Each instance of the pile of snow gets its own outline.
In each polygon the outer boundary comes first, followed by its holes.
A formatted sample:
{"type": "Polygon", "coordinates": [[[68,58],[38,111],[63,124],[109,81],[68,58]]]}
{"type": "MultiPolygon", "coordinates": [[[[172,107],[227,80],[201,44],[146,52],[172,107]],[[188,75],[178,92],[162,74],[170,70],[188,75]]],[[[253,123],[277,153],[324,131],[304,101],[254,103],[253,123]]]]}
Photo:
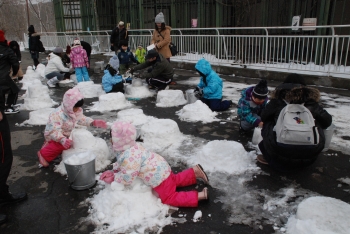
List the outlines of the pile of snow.
{"type": "Polygon", "coordinates": [[[62,160],[60,164],[55,168],[55,172],[60,172],[63,176],[67,174],[63,161],[67,160],[71,157],[79,153],[88,151],[92,151],[96,155],[95,166],[96,171],[100,171],[108,166],[111,162],[112,156],[106,142],[103,139],[93,136],[92,133],[85,129],[74,129],[71,134],[73,144],[72,148],[63,151],[62,156],[62,160]]]}
{"type": "Polygon", "coordinates": [[[219,120],[214,117],[218,114],[217,113],[212,111],[208,106],[198,99],[197,101],[191,104],[189,104],[185,105],[182,109],[176,112],[177,115],[179,115],[179,118],[184,121],[193,122],[202,121],[203,123],[207,123],[219,120]]]}
{"type": "Polygon", "coordinates": [[[73,155],[64,161],[65,164],[72,165],[82,165],[87,163],[90,162],[96,158],[96,156],[91,151],[87,151],[85,152],[84,152],[76,154],[73,155]]]}
{"type": "Polygon", "coordinates": [[[21,125],[29,124],[30,125],[46,125],[48,121],[50,113],[54,111],[56,109],[52,108],[43,108],[45,109],[34,110],[36,111],[31,111],[29,114],[29,119],[24,121],[21,125]]]}
{"type": "Polygon", "coordinates": [[[134,125],[135,127],[144,125],[146,123],[155,118],[150,116],[147,116],[144,114],[142,109],[131,108],[131,109],[122,110],[117,113],[117,119],[121,121],[127,121],[134,125]]]}
{"type": "Polygon", "coordinates": [[[231,174],[240,174],[248,170],[257,169],[255,162],[255,158],[256,156],[254,152],[247,152],[244,148],[242,144],[235,141],[218,140],[214,140],[209,142],[200,149],[189,161],[193,164],[201,164],[206,171],[215,173],[216,172],[221,172],[231,174]]]}
{"type": "Polygon", "coordinates": [[[181,142],[183,140],[183,136],[179,129],[179,128],[176,122],[170,119],[154,119],[145,124],[141,128],[141,136],[143,140],[143,144],[147,149],[155,151],[160,152],[171,146],[181,142]]]}
{"type": "MultiPolygon", "coordinates": [[[[162,204],[159,198],[156,197],[152,192],[151,187],[147,186],[140,180],[136,179],[133,184],[127,187],[114,181],[111,185],[106,184],[105,188],[91,198],[87,199],[91,207],[87,221],[91,221],[96,227],[95,232],[112,233],[149,233],[149,231],[160,233],[162,228],[163,227],[172,223],[177,220],[168,215],[169,206],[162,204]]],[[[178,219],[178,220],[183,222],[185,219],[178,219]]]]}
{"type": "Polygon", "coordinates": [[[35,85],[40,85],[42,84],[40,80],[40,79],[35,77],[35,72],[33,70],[29,70],[32,71],[28,73],[28,70],[27,72],[23,77],[23,79],[19,82],[23,84],[21,89],[23,90],[27,90],[28,86],[35,85]]]}
{"type": "Polygon", "coordinates": [[[51,107],[58,104],[58,103],[54,101],[50,98],[49,91],[48,87],[39,83],[41,84],[32,84],[27,87],[27,92],[23,95],[24,99],[24,103],[25,104],[21,105],[21,109],[26,110],[37,110],[51,107]]]}
{"type": "Polygon", "coordinates": [[[184,95],[182,91],[180,90],[161,90],[163,91],[159,91],[157,95],[156,106],[159,107],[169,107],[183,105],[187,103],[187,101],[184,97],[184,95]]]}
{"type": "Polygon", "coordinates": [[[59,87],[73,87],[75,83],[73,82],[75,81],[68,79],[63,80],[59,81],[59,87]]]}
{"type": "Polygon", "coordinates": [[[311,197],[306,199],[302,202],[299,205],[295,216],[290,217],[286,226],[288,234],[323,234],[330,233],[345,234],[349,233],[350,227],[349,219],[350,209],[350,205],[340,200],[333,198],[316,196],[318,197],[311,197]]]}
{"type": "Polygon", "coordinates": [[[92,81],[84,81],[86,82],[82,82],[78,83],[77,87],[81,93],[84,97],[85,98],[91,98],[98,97],[103,94],[105,94],[105,93],[102,88],[101,84],[94,84],[94,82],[92,81]]]}
{"type": "Polygon", "coordinates": [[[123,93],[119,92],[115,93],[110,93],[99,96],[99,102],[93,102],[94,104],[90,109],[90,111],[97,111],[102,112],[116,110],[123,109],[132,106],[132,104],[128,101],[126,99],[123,93]]]}
{"type": "Polygon", "coordinates": [[[39,75],[36,77],[44,78],[45,76],[45,65],[43,64],[38,64],[38,65],[35,70],[35,73],[39,75]]]}
{"type": "Polygon", "coordinates": [[[145,98],[150,97],[154,95],[154,92],[151,92],[149,89],[147,84],[139,86],[134,86],[129,84],[125,86],[125,96],[129,98],[145,98]]]}

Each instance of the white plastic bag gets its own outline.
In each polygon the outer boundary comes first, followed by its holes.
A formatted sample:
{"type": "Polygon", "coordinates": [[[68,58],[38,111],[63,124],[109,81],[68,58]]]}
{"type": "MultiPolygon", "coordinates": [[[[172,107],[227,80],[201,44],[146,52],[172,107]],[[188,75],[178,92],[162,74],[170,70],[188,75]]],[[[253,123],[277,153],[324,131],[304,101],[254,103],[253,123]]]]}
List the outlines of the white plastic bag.
{"type": "Polygon", "coordinates": [[[260,127],[256,127],[254,130],[254,131],[252,139],[252,144],[254,145],[258,145],[263,139],[261,135],[261,129],[260,127]]]}

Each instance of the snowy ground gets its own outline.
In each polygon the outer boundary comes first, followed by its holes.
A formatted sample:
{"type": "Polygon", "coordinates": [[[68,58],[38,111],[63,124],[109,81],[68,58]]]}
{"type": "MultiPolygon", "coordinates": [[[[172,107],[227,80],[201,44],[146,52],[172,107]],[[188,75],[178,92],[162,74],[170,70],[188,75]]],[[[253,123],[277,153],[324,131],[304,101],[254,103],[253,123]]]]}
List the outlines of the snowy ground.
{"type": "MultiPolygon", "coordinates": [[[[143,106],[138,101],[128,101],[136,92],[132,90],[140,87],[128,86],[128,93],[126,97],[121,93],[109,95],[103,93],[99,85],[92,82],[77,85],[87,98],[98,97],[98,101],[91,104],[86,103],[85,109],[94,112],[93,118],[103,118],[110,124],[119,119],[128,119],[136,126],[145,146],[164,156],[173,167],[186,165],[188,168],[200,162],[209,175],[211,188],[220,191],[220,196],[211,198],[230,214],[223,222],[248,225],[256,229],[261,229],[267,225],[271,225],[277,233],[343,233],[350,228],[348,223],[340,218],[350,216],[349,204],[333,198],[320,197],[317,193],[306,189],[286,179],[284,188],[273,191],[249,186],[249,183],[265,173],[255,163],[256,151],[248,150],[238,141],[220,140],[206,140],[194,135],[187,135],[181,132],[176,121],[211,123],[219,121],[223,124],[236,121],[236,109],[232,108],[224,115],[213,112],[199,102],[186,105],[180,90],[172,90],[159,92],[156,101],[151,104],[167,111],[170,106],[180,106],[180,110],[173,112],[173,119],[163,119],[143,113],[143,106]],[[220,116],[230,116],[224,118],[220,116]]],[[[100,182],[96,188],[95,194],[81,204],[90,206],[89,214],[85,219],[96,225],[96,233],[143,233],[150,230],[160,232],[164,227],[175,223],[192,222],[192,217],[174,217],[166,215],[174,208],[161,204],[149,188],[138,181],[128,188],[114,183],[110,185],[100,182]]],[[[349,137],[350,127],[350,115],[346,115],[350,110],[350,99],[336,94],[322,93],[322,103],[333,116],[336,129],[330,149],[340,151],[346,154],[350,153],[349,137]]],[[[28,92],[22,97],[27,107],[26,101],[30,98],[45,97],[43,102],[31,102],[30,108],[25,109],[35,110],[29,114],[30,118],[17,126],[38,125],[44,125],[51,107],[60,100],[52,100],[46,96],[52,93],[45,88],[39,89],[42,80],[40,67],[34,72],[28,69],[22,82],[28,92]],[[31,94],[31,90],[35,91],[35,95],[31,94]]],[[[96,140],[90,133],[79,132],[74,141],[81,142],[88,136],[90,144],[80,144],[79,150],[72,149],[70,155],[85,149],[89,150],[93,144],[109,145],[109,138],[102,137],[102,132],[89,129],[100,139],[96,140]]],[[[240,97],[240,91],[250,85],[224,81],[224,99],[231,99],[236,105],[240,97]]],[[[179,85],[184,85],[193,89],[200,79],[195,75],[189,79],[178,81],[179,85]]],[[[104,169],[114,157],[107,155],[104,159],[107,163],[100,162],[98,170],[104,169]]],[[[146,89],[143,95],[135,97],[139,99],[148,98],[153,95],[146,89]]],[[[350,184],[348,177],[339,178],[339,183],[350,184]]],[[[215,215],[202,212],[202,216],[215,215]]],[[[329,157],[337,157],[333,154],[329,157]]],[[[269,87],[270,91],[275,88],[269,87]]]]}

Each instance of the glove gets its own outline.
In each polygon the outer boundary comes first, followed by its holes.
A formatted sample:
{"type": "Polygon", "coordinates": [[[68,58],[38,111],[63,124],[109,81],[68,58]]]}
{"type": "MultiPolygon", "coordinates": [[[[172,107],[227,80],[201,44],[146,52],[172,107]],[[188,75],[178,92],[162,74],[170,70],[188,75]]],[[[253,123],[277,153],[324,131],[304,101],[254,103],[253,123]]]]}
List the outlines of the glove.
{"type": "Polygon", "coordinates": [[[61,143],[62,145],[66,150],[71,148],[73,141],[67,138],[65,138],[61,141],[64,141],[61,143]]]}
{"type": "Polygon", "coordinates": [[[107,125],[105,121],[103,120],[102,120],[96,119],[98,120],[94,120],[92,123],[93,126],[95,127],[102,128],[106,129],[107,127],[107,125]]]}
{"type": "Polygon", "coordinates": [[[194,94],[196,98],[201,99],[201,98],[203,94],[203,90],[201,89],[197,86],[194,90],[194,94]]]}
{"type": "Polygon", "coordinates": [[[108,170],[108,171],[103,172],[100,177],[100,181],[101,180],[109,184],[111,184],[114,180],[114,175],[113,171],[108,170]]]}

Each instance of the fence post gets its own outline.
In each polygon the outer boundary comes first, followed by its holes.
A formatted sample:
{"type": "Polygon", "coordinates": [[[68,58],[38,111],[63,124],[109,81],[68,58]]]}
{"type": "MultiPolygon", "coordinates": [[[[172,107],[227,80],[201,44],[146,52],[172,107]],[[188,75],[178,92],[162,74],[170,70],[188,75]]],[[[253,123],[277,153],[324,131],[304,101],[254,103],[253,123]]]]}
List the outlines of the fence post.
{"type": "MultiPolygon", "coordinates": [[[[331,27],[332,35],[331,45],[330,52],[329,60],[328,65],[328,76],[330,76],[330,70],[332,58],[333,50],[333,45],[334,41],[335,33],[334,27],[331,27]]],[[[334,64],[335,68],[334,66],[334,70],[336,70],[336,64],[334,64]]]]}
{"type": "Polygon", "coordinates": [[[265,48],[266,46],[265,51],[265,69],[267,69],[267,65],[268,53],[268,36],[269,36],[267,28],[265,28],[266,36],[266,43],[265,48]]]}

